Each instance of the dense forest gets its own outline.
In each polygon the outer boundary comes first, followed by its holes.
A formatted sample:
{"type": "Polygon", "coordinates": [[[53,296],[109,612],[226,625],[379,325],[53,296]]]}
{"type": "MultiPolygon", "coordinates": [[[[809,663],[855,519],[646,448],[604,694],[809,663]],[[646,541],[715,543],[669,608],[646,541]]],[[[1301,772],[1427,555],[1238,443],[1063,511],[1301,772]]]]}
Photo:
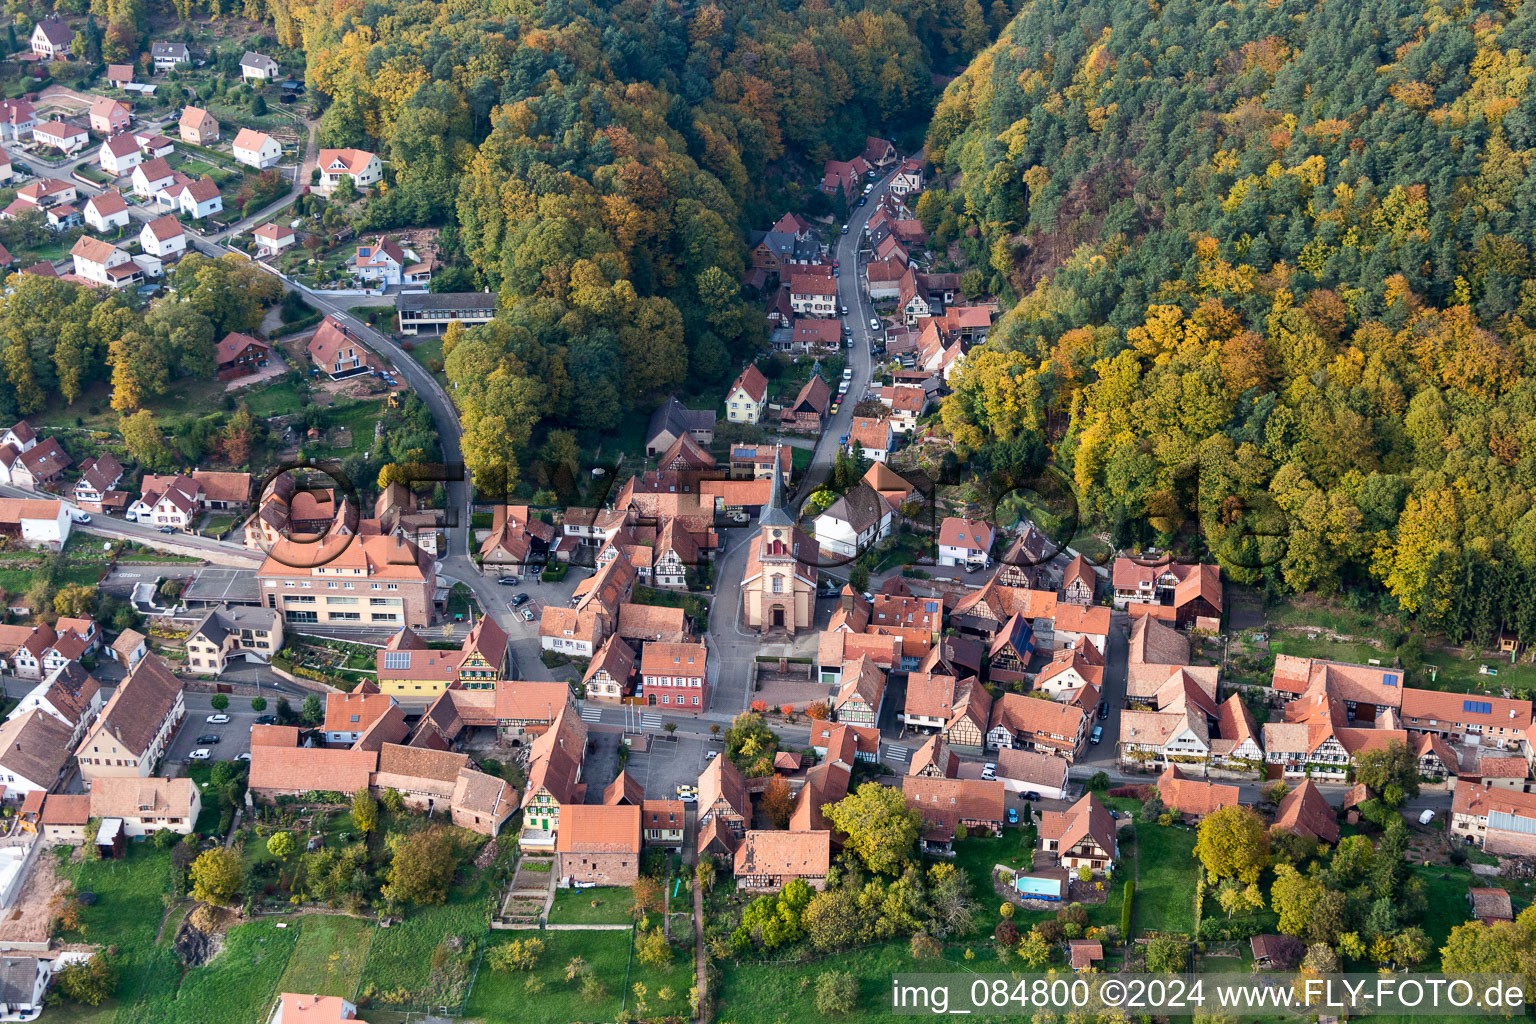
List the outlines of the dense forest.
{"type": "Polygon", "coordinates": [[[1536,640],[1536,273],[1530,247],[1536,216],[1536,93],[1529,88],[1536,19],[1532,5],[1341,0],[1224,4],[1035,0],[941,97],[926,140],[943,182],[920,199],[919,214],[941,242],[953,240],[992,275],[991,288],[1015,301],[984,349],[973,352],[943,409],[943,422],[963,451],[1046,453],[1075,484],[1084,515],[1118,542],[1170,541],[1181,523],[1198,524],[1199,536],[1235,577],[1282,592],[1386,593],[1422,626],[1486,640],[1503,625],[1536,640]]]}
{"type": "Polygon", "coordinates": [[[465,461],[483,480],[494,466],[518,467],[552,427],[585,430],[594,442],[628,411],[647,412],[685,381],[694,388],[725,380],[764,337],[763,311],[742,296],[746,232],[778,214],[780,202],[815,210],[821,160],[858,153],[866,133],[924,124],[935,100],[932,73],[961,67],[1005,24],[1012,11],[1000,0],[985,12],[977,0],[760,4],[737,0],[695,5],[649,0],[602,4],[561,0],[542,4],[462,1],[396,4],[271,4],[279,40],[308,54],[308,83],[330,102],[321,119],[321,144],[375,147],[390,164],[391,186],[370,202],[368,217],[377,227],[439,223],[470,272],[444,280],[499,290],[504,312],[493,324],[452,336],[444,347],[446,368],[465,424],[465,461]]]}

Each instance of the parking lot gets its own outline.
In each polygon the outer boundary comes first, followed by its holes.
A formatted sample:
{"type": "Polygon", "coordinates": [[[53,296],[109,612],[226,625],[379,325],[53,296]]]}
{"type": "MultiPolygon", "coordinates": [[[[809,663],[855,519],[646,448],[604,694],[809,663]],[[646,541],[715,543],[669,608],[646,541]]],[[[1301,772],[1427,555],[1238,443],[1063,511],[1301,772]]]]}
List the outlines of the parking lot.
{"type": "Polygon", "coordinates": [[[676,799],[676,786],[680,784],[695,786],[705,766],[707,752],[711,750],[723,751],[723,741],[681,735],[670,739],[663,733],[652,733],[649,750],[643,752],[632,750],[627,763],[627,770],[644,788],[647,799],[676,799]]]}
{"type": "Polygon", "coordinates": [[[230,708],[223,712],[230,717],[230,722],[220,725],[206,723],[207,716],[219,712],[190,709],[171,745],[166,760],[168,766],[189,764],[192,750],[204,747],[210,750],[212,761],[231,760],[250,750],[250,732],[259,714],[249,708],[249,698],[232,698],[230,708]],[[205,735],[218,735],[218,744],[199,743],[198,738],[205,735]]]}

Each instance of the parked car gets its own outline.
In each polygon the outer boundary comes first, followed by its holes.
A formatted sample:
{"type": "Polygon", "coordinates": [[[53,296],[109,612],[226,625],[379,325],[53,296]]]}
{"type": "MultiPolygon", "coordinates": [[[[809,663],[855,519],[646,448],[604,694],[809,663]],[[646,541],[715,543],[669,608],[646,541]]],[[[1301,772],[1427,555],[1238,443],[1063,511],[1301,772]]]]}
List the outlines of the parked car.
{"type": "Polygon", "coordinates": [[[520,613],[525,622],[532,622],[534,617],[532,611],[526,608],[522,608],[520,613]]]}
{"type": "Polygon", "coordinates": [[[519,585],[522,579],[516,575],[500,577],[496,582],[500,585],[519,585]]]}
{"type": "Polygon", "coordinates": [[[173,527],[168,525],[159,527],[158,532],[162,534],[173,534],[178,531],[173,527]]]}
{"type": "Polygon", "coordinates": [[[1037,802],[1041,800],[1041,795],[1037,792],[1027,791],[1021,794],[1023,799],[1032,802],[1037,802]]]}
{"type": "Polygon", "coordinates": [[[520,592],[515,595],[511,601],[512,607],[519,607],[530,600],[529,596],[524,592],[520,592]]]}
{"type": "Polygon", "coordinates": [[[235,761],[244,761],[249,762],[251,759],[251,755],[249,751],[243,752],[236,756],[235,761]]]}
{"type": "Polygon", "coordinates": [[[211,759],[211,751],[206,748],[199,748],[193,750],[188,756],[190,760],[207,760],[211,759]]]}
{"type": "Polygon", "coordinates": [[[1019,820],[1019,816],[1017,808],[1011,807],[1007,809],[1007,820],[1009,824],[1017,824],[1019,820]]]}
{"type": "Polygon", "coordinates": [[[1109,716],[1110,710],[1109,704],[1101,702],[1098,709],[1097,716],[1100,721],[1107,720],[1109,716]]]}
{"type": "Polygon", "coordinates": [[[1422,825],[1427,825],[1432,822],[1435,816],[1434,810],[1430,808],[1425,808],[1418,817],[1418,823],[1422,825]]]}
{"type": "Polygon", "coordinates": [[[880,321],[876,318],[871,318],[869,322],[871,332],[872,331],[880,331],[880,321]]]}
{"type": "Polygon", "coordinates": [[[718,755],[720,751],[711,750],[706,753],[705,759],[706,763],[712,762],[718,755]]]}
{"type": "Polygon", "coordinates": [[[276,725],[278,721],[276,715],[267,714],[257,717],[255,725],[276,725]]]}
{"type": "Polygon", "coordinates": [[[196,742],[200,744],[215,745],[220,742],[220,736],[217,734],[206,734],[198,737],[196,742]]]}
{"type": "Polygon", "coordinates": [[[92,520],[90,514],[79,510],[73,510],[70,515],[71,520],[75,523],[82,524],[89,524],[92,520]]]}
{"type": "Polygon", "coordinates": [[[848,308],[844,305],[840,305],[840,312],[842,316],[848,315],[848,308]]]}
{"type": "Polygon", "coordinates": [[[847,445],[849,439],[849,435],[845,434],[840,436],[839,444],[843,446],[847,445]]]}
{"type": "Polygon", "coordinates": [[[844,224],[841,228],[841,234],[846,235],[848,232],[848,225],[844,224]]]}
{"type": "Polygon", "coordinates": [[[1096,745],[1101,742],[1103,734],[1103,728],[1100,724],[1095,726],[1090,737],[1090,743],[1096,745]]]}
{"type": "Polygon", "coordinates": [[[851,380],[853,373],[852,368],[845,368],[842,372],[842,380],[846,381],[851,380]]]}
{"type": "Polygon", "coordinates": [[[215,713],[207,716],[205,720],[206,724],[227,724],[232,720],[228,714],[220,713],[215,713]]]}

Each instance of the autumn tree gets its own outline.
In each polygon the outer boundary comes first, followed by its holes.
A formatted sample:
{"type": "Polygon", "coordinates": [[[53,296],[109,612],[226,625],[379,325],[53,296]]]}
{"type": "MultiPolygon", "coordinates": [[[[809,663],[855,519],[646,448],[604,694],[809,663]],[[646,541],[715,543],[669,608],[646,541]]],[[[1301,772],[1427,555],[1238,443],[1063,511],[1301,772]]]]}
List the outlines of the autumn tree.
{"type": "Polygon", "coordinates": [[[779,775],[774,775],[770,779],[759,801],[759,807],[774,824],[775,828],[785,828],[789,822],[794,803],[787,779],[779,775]]]}
{"type": "Polygon", "coordinates": [[[856,791],[837,803],[824,806],[822,811],[836,830],[847,835],[846,848],[858,855],[867,868],[881,874],[897,874],[912,857],[921,827],[921,817],[915,810],[908,808],[900,790],[875,783],[863,783],[856,791]]]}
{"type": "Polygon", "coordinates": [[[1357,782],[1363,784],[1389,807],[1396,808],[1419,794],[1420,776],[1417,760],[1404,742],[1394,740],[1385,747],[1363,750],[1354,758],[1354,777],[1357,782]]]}
{"type": "Polygon", "coordinates": [[[410,834],[397,845],[388,872],[388,881],[382,890],[386,898],[398,903],[439,904],[444,902],[458,864],[458,853],[447,829],[440,825],[410,834]]]}
{"type": "Polygon", "coordinates": [[[1267,830],[1261,818],[1250,808],[1238,805],[1220,807],[1201,821],[1194,853],[1209,874],[1216,878],[1235,878],[1247,884],[1255,883],[1269,863],[1270,854],[1267,830]]]}
{"type": "Polygon", "coordinates": [[[217,847],[201,853],[191,866],[189,875],[192,885],[191,894],[194,899],[220,906],[232,904],[244,885],[244,865],[238,852],[222,847],[217,847]]]}

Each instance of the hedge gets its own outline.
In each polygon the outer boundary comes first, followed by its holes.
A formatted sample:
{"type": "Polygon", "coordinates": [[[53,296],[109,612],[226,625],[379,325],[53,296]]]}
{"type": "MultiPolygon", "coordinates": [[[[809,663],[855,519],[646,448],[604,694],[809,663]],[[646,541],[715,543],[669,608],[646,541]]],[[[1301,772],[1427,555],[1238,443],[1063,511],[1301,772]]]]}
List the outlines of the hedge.
{"type": "Polygon", "coordinates": [[[1124,892],[1124,897],[1121,915],[1121,931],[1124,941],[1130,942],[1132,938],[1131,928],[1132,910],[1136,886],[1135,879],[1126,881],[1124,892]]]}

